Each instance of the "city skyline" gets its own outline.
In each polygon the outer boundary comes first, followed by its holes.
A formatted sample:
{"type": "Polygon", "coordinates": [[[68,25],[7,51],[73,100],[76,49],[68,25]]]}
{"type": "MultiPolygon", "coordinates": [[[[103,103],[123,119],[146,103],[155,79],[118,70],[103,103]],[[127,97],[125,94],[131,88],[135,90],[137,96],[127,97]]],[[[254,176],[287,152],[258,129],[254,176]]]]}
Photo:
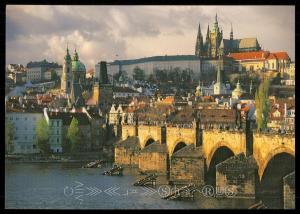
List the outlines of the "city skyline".
{"type": "Polygon", "coordinates": [[[271,51],[287,51],[292,60],[295,61],[295,6],[289,6],[32,6],[15,6],[9,5],[6,9],[6,64],[13,63],[25,64],[31,61],[37,61],[45,59],[62,64],[68,42],[72,56],[76,47],[81,61],[90,69],[98,62],[104,60],[110,61],[120,59],[140,58],[158,55],[193,55],[199,23],[201,24],[202,35],[205,37],[208,23],[211,27],[217,12],[219,25],[223,31],[223,38],[229,38],[230,26],[232,22],[234,38],[256,37],[262,48],[271,51]]]}

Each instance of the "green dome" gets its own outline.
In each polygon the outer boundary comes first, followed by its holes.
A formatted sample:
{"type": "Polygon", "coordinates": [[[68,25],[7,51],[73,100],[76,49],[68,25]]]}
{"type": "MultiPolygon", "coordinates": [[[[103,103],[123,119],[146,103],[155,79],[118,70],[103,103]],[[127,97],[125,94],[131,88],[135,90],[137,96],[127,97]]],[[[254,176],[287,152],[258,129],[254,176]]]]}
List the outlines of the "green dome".
{"type": "Polygon", "coordinates": [[[78,61],[72,61],[72,71],[78,71],[85,72],[86,70],[85,66],[82,62],[78,61]]]}

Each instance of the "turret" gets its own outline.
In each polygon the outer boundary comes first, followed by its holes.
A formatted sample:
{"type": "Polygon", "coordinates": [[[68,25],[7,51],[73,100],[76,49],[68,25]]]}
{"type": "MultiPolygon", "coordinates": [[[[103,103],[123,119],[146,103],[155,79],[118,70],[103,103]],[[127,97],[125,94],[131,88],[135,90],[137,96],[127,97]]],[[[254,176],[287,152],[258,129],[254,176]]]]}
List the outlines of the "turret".
{"type": "Polygon", "coordinates": [[[220,66],[220,54],[219,56],[217,68],[217,83],[222,83],[222,78],[220,66]]]}
{"type": "Polygon", "coordinates": [[[196,42],[195,55],[197,56],[201,56],[203,52],[203,39],[201,31],[200,22],[199,24],[198,33],[196,42]]]}
{"type": "Polygon", "coordinates": [[[217,13],[216,13],[214,25],[214,31],[217,32],[218,26],[217,13]]]}

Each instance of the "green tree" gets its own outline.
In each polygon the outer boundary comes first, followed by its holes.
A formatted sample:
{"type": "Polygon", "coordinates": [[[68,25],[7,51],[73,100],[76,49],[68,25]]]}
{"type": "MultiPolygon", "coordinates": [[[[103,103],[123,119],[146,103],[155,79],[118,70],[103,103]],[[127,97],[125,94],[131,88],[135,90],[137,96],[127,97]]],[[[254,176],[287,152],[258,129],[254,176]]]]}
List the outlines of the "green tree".
{"type": "Polygon", "coordinates": [[[73,118],[68,129],[67,138],[69,140],[70,144],[71,152],[78,152],[82,150],[82,141],[80,139],[80,131],[78,125],[79,124],[78,120],[74,117],[73,118]]]}
{"type": "Polygon", "coordinates": [[[13,152],[12,141],[12,140],[14,136],[14,126],[10,121],[6,120],[5,121],[5,151],[6,153],[10,153],[13,152]]]}
{"type": "Polygon", "coordinates": [[[50,131],[49,127],[45,118],[42,118],[37,121],[36,127],[37,145],[41,152],[41,153],[46,154],[50,153],[51,149],[50,147],[49,140],[50,131]]]}
{"type": "Polygon", "coordinates": [[[267,124],[269,120],[270,104],[268,96],[269,96],[269,87],[270,83],[269,79],[263,79],[259,86],[259,87],[255,94],[256,114],[256,118],[257,128],[260,130],[264,130],[267,128],[267,124]]]}
{"type": "Polygon", "coordinates": [[[133,73],[133,78],[136,80],[145,80],[145,75],[144,70],[143,70],[137,66],[136,66],[133,71],[134,75],[133,73]]]}

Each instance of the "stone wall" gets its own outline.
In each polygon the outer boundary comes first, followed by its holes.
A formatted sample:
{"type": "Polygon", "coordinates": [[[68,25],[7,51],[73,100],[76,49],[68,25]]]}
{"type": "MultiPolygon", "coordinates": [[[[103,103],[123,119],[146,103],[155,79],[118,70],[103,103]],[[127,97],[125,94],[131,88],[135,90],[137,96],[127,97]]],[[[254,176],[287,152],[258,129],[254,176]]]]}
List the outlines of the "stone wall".
{"type": "Polygon", "coordinates": [[[130,137],[126,139],[126,140],[118,142],[115,147],[115,164],[125,166],[131,166],[133,167],[138,166],[139,162],[140,146],[139,148],[138,138],[136,137],[130,137]]]}
{"type": "Polygon", "coordinates": [[[168,169],[167,168],[167,167],[168,156],[166,146],[164,143],[163,145],[158,142],[154,142],[142,150],[139,156],[139,169],[144,172],[154,172],[162,174],[166,174],[168,169]]]}
{"type": "Polygon", "coordinates": [[[194,145],[190,145],[183,148],[176,152],[170,159],[170,181],[175,184],[179,184],[196,183],[194,184],[200,185],[204,184],[204,165],[205,165],[203,156],[201,150],[203,149],[200,147],[195,148],[194,145]]]}
{"type": "Polygon", "coordinates": [[[123,123],[122,128],[122,140],[124,140],[128,138],[129,137],[136,136],[137,132],[136,134],[136,126],[132,125],[124,125],[123,123]]]}
{"type": "Polygon", "coordinates": [[[236,156],[234,156],[220,163],[216,167],[216,187],[221,190],[225,191],[224,194],[220,194],[219,196],[224,197],[247,198],[255,198],[255,186],[257,177],[256,176],[257,166],[255,161],[252,156],[246,157],[244,153],[243,153],[236,156]]]}

